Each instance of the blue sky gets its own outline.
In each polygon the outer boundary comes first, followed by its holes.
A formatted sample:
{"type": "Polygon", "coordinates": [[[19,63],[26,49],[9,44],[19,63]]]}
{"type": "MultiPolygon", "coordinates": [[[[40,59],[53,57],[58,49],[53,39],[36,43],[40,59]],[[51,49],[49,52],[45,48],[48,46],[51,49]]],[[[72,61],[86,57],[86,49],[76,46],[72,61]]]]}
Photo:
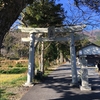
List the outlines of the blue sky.
{"type": "MultiPolygon", "coordinates": [[[[62,3],[65,10],[66,11],[67,9],[67,18],[66,16],[67,25],[69,22],[69,24],[73,23],[71,24],[86,24],[87,26],[84,30],[85,35],[88,35],[88,39],[89,37],[92,41],[92,38],[94,41],[94,37],[98,36],[94,33],[94,29],[96,32],[96,30],[100,30],[100,14],[99,13],[95,13],[95,12],[91,10],[87,7],[82,6],[80,10],[76,7],[75,6],[73,0],[60,0],[55,3],[62,3]]],[[[84,39],[84,34],[83,37],[84,39]]]]}
{"type": "Polygon", "coordinates": [[[66,20],[68,25],[68,23],[71,24],[86,24],[87,25],[86,30],[89,30],[100,29],[100,16],[99,12],[98,14],[91,10],[87,7],[81,7],[80,11],[77,7],[75,7],[73,0],[56,0],[56,3],[62,3],[65,10],[66,11],[67,9],[67,15],[66,20]],[[83,13],[84,11],[84,15],[83,13]]]}
{"type": "MultiPolygon", "coordinates": [[[[65,12],[67,9],[67,14],[66,21],[64,23],[69,25],[70,24],[87,24],[87,26],[86,30],[99,29],[100,29],[100,17],[99,19],[100,14],[97,14],[90,10],[89,9],[88,7],[81,7],[81,10],[80,10],[76,7],[75,6],[73,0],[56,0],[56,3],[62,3],[63,5],[64,10],[65,8],[65,12]],[[98,24],[96,25],[91,25],[93,24],[98,24]],[[83,12],[82,11],[84,11],[84,15],[83,12]]],[[[16,26],[16,24],[20,23],[18,22],[20,21],[16,21],[14,25],[16,26]]]]}

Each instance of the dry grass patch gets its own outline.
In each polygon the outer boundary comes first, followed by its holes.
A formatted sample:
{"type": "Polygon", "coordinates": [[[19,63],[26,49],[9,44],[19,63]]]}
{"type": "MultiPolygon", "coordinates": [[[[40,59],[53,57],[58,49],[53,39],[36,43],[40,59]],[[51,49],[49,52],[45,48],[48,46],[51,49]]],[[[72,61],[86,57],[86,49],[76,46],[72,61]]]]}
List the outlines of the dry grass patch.
{"type": "Polygon", "coordinates": [[[0,100],[20,100],[20,99],[24,93],[25,94],[29,89],[29,87],[23,87],[22,84],[24,84],[26,81],[26,74],[22,73],[24,74],[0,74],[0,100]]]}
{"type": "Polygon", "coordinates": [[[24,74],[0,74],[0,83],[8,82],[12,82],[11,81],[22,77],[26,75],[24,74]]]}

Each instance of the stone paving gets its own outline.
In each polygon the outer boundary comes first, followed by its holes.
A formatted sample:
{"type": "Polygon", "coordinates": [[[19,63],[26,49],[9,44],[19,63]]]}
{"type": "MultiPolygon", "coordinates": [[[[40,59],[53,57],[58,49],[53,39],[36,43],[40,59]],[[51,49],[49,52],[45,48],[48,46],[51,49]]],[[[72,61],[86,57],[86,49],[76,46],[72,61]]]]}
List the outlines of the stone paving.
{"type": "Polygon", "coordinates": [[[95,69],[96,68],[88,68],[89,76],[89,84],[91,84],[92,90],[90,91],[81,91],[79,87],[74,87],[70,86],[71,80],[71,68],[70,64],[64,64],[66,65],[59,66],[58,69],[57,69],[51,73],[48,77],[43,83],[37,84],[30,89],[21,99],[22,100],[100,100],[100,79],[99,75],[95,69]]]}

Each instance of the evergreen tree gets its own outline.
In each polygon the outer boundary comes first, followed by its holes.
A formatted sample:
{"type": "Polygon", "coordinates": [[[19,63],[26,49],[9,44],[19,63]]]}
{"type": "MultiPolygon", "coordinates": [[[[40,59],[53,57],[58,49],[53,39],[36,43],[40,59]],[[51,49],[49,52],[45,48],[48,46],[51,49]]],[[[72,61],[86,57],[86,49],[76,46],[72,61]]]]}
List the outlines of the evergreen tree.
{"type": "Polygon", "coordinates": [[[40,0],[40,2],[35,2],[31,5],[29,5],[26,9],[24,20],[25,20],[27,24],[33,27],[43,27],[54,26],[52,25],[56,26],[60,26],[62,25],[65,18],[64,9],[62,8],[62,4],[55,4],[55,0],[40,0]]]}
{"type": "MultiPolygon", "coordinates": [[[[43,27],[56,26],[56,27],[64,25],[63,24],[63,22],[65,18],[65,13],[63,7],[62,9],[62,4],[57,4],[56,5],[55,0],[40,0],[40,2],[35,2],[31,5],[28,6],[25,11],[25,16],[23,20],[30,26],[35,27],[43,27]]],[[[52,62],[53,60],[57,59],[58,54],[57,51],[56,43],[53,42],[49,45],[50,42],[46,42],[44,45],[45,49],[44,47],[45,51],[44,49],[44,56],[45,66],[48,63],[52,62]],[[47,47],[48,45],[48,49],[47,47]]]]}

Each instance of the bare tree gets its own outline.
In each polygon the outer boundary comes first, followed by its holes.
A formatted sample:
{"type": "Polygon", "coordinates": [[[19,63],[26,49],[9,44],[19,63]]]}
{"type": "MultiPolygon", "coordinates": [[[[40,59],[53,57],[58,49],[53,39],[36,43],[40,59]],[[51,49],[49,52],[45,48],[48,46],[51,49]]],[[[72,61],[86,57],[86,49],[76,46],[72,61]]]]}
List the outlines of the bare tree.
{"type": "Polygon", "coordinates": [[[80,8],[83,6],[87,6],[91,9],[97,11],[95,12],[100,12],[100,0],[73,0],[75,1],[75,5],[80,8]]]}
{"type": "MultiPolygon", "coordinates": [[[[66,24],[69,25],[75,25],[79,24],[77,25],[84,24],[90,27],[91,26],[92,27],[96,27],[94,28],[99,27],[100,23],[99,17],[100,15],[100,13],[93,12],[93,11],[86,6],[82,6],[79,8],[72,2],[69,0],[67,2],[67,8],[65,9],[68,9],[66,17],[66,24]]],[[[81,1],[89,1],[87,0],[78,0],[81,1]]],[[[77,0],[76,0],[74,1],[79,1],[77,0]]]]}

